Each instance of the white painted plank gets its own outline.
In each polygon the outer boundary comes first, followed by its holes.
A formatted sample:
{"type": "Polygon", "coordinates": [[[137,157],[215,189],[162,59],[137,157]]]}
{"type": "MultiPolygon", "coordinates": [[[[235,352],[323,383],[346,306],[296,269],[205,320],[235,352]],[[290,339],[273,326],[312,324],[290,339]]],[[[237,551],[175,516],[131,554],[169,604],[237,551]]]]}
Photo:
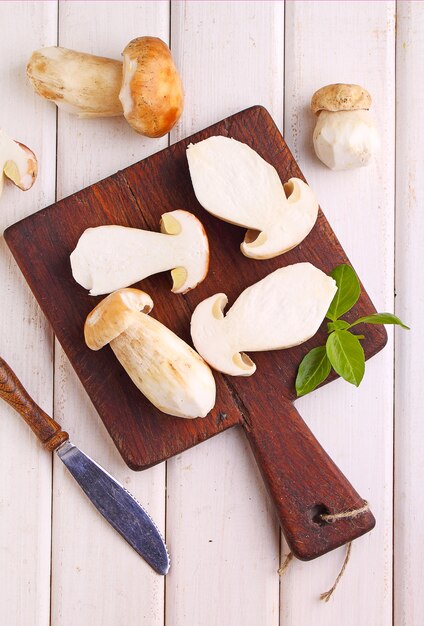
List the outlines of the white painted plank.
{"type": "Polygon", "coordinates": [[[410,332],[396,331],[395,441],[395,535],[394,626],[411,626],[421,623],[424,612],[424,597],[422,591],[422,582],[424,575],[424,553],[422,539],[424,520],[424,495],[422,485],[424,470],[423,444],[424,430],[422,411],[424,404],[424,390],[421,378],[423,341],[422,314],[424,307],[424,287],[422,265],[422,249],[424,237],[424,183],[422,170],[424,161],[424,127],[423,123],[424,91],[422,80],[424,73],[424,4],[417,2],[402,2],[398,4],[397,27],[397,54],[396,117],[397,121],[396,184],[396,313],[412,327],[410,332]]]}
{"type": "MultiPolygon", "coordinates": [[[[167,480],[167,533],[173,549],[174,565],[166,580],[166,623],[170,626],[183,626],[227,624],[250,626],[278,624],[278,570],[279,534],[273,511],[244,435],[241,431],[233,429],[169,461],[167,480]]],[[[186,93],[186,106],[180,126],[171,136],[174,141],[253,104],[265,104],[281,126],[283,97],[284,5],[277,2],[174,2],[171,14],[171,40],[173,53],[182,72],[186,93]]]]}
{"type": "MultiPolygon", "coordinates": [[[[50,590],[51,486],[51,457],[43,448],[23,421],[14,411],[2,403],[0,425],[0,473],[2,480],[0,499],[0,622],[5,625],[28,626],[46,626],[49,622],[50,590]]],[[[56,44],[57,3],[45,2],[1,2],[0,7],[1,36],[0,41],[0,125],[7,133],[31,147],[39,158],[39,177],[32,190],[24,193],[7,183],[0,201],[0,230],[39,209],[54,200],[55,174],[55,113],[47,108],[33,93],[26,81],[25,67],[32,50],[42,45],[56,44]]],[[[52,339],[51,332],[2,237],[0,243],[0,353],[14,369],[36,401],[47,411],[52,410],[52,339]]]]}
{"type": "MultiPolygon", "coordinates": [[[[150,569],[147,565],[91,507],[58,461],[54,473],[53,572],[52,623],[66,626],[71,624],[113,626],[117,624],[158,625],[163,623],[164,601],[164,580],[150,569]]],[[[148,140],[134,133],[123,119],[83,120],[59,112],[58,159],[58,197],[64,197],[166,146],[168,139],[148,140]]],[[[77,444],[106,468],[132,492],[149,511],[159,526],[164,530],[165,512],[165,465],[137,474],[126,468],[59,346],[56,353],[55,404],[56,416],[62,421],[77,444]]],[[[169,3],[131,2],[60,2],[59,40],[62,46],[117,58],[127,43],[136,36],[149,34],[158,36],[167,41],[169,30],[169,3]]]]}
{"type": "MultiPolygon", "coordinates": [[[[378,309],[393,311],[394,151],[394,2],[293,2],[286,3],[286,30],[285,135],[306,177],[315,190],[329,220],[378,309]],[[358,83],[369,89],[373,98],[372,108],[381,134],[382,148],[379,158],[369,167],[347,172],[333,172],[322,166],[313,153],[312,143],[313,117],[309,110],[310,97],[318,87],[335,82],[358,83]]],[[[340,550],[310,563],[293,562],[282,583],[281,610],[282,625],[303,626],[313,621],[316,626],[371,624],[375,626],[388,626],[391,621],[392,500],[392,419],[393,353],[392,334],[389,329],[389,343],[383,352],[367,363],[365,376],[359,390],[340,380],[297,402],[297,406],[321,442],[363,497],[370,502],[378,524],[374,531],[354,543],[351,561],[336,593],[328,605],[319,607],[319,594],[331,586],[343,560],[344,552],[340,550]]]]}

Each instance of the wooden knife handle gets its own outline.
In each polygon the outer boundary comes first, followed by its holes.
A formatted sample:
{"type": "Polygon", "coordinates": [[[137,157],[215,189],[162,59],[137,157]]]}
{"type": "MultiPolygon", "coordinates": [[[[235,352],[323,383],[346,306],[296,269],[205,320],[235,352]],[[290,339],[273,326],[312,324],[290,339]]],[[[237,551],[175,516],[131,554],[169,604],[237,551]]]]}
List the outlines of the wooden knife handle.
{"type": "Polygon", "coordinates": [[[18,412],[49,451],[55,450],[59,445],[68,440],[69,436],[66,432],[62,431],[60,425],[45,413],[33,400],[24,388],[15,374],[5,361],[0,356],[0,397],[4,400],[18,412]]]}
{"type": "Polygon", "coordinates": [[[374,517],[362,499],[317,441],[291,402],[287,401],[287,411],[279,417],[273,416],[267,419],[264,415],[249,416],[249,420],[244,425],[251,446],[275,506],[287,542],[294,555],[301,560],[310,560],[328,552],[370,531],[375,525],[374,517]],[[339,518],[334,516],[342,513],[347,515],[339,518]],[[326,522],[326,515],[333,516],[326,522]]]}

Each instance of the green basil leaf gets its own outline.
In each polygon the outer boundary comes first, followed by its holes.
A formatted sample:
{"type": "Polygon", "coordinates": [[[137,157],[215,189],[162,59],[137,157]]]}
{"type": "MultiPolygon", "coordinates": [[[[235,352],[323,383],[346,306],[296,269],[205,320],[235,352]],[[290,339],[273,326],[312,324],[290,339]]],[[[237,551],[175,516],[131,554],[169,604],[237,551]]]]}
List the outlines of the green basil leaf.
{"type": "Polygon", "coordinates": [[[359,281],[353,268],[345,264],[337,266],[331,273],[331,276],[335,279],[338,289],[329,307],[326,317],[333,321],[337,320],[341,316],[351,309],[357,301],[360,295],[360,286],[359,281]]]}
{"type": "Polygon", "coordinates": [[[336,330],[342,330],[346,329],[350,327],[349,323],[343,320],[335,320],[335,321],[327,323],[328,334],[329,333],[336,330]]]}
{"type": "Polygon", "coordinates": [[[411,329],[403,323],[398,317],[390,313],[377,313],[369,316],[362,317],[358,319],[349,326],[352,327],[360,323],[377,324],[395,324],[400,326],[405,329],[411,329]]]}
{"type": "Polygon", "coordinates": [[[307,354],[305,356],[300,364],[296,380],[296,391],[298,396],[302,396],[316,388],[319,384],[325,380],[329,374],[331,369],[331,365],[326,353],[326,346],[321,346],[323,347],[314,348],[307,354]]]}
{"type": "Polygon", "coordinates": [[[326,351],[329,361],[336,372],[347,381],[358,387],[364,375],[365,365],[365,359],[364,352],[358,337],[345,330],[338,330],[329,335],[326,344],[326,351]]]}

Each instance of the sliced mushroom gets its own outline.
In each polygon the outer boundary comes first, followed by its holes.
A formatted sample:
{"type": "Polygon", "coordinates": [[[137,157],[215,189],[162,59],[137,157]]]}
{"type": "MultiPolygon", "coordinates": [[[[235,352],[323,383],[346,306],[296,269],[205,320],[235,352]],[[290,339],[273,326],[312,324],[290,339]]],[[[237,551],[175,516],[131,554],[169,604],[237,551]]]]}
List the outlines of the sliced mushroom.
{"type": "Polygon", "coordinates": [[[197,353],[181,339],[161,323],[147,315],[154,305],[148,294],[135,289],[122,289],[111,294],[101,301],[87,317],[84,329],[86,345],[93,350],[98,350],[109,343],[116,356],[134,383],[153,405],[166,414],[186,418],[205,417],[215,404],[216,389],[213,375],[209,367],[197,353]]]}
{"type": "Polygon", "coordinates": [[[303,343],[316,333],[337,290],[336,281],[309,263],[299,263],[276,270],[260,281],[247,288],[238,298],[225,316],[223,312],[228,301],[225,294],[216,294],[202,301],[194,310],[191,321],[191,334],[194,345],[199,354],[215,369],[221,372],[236,376],[250,376],[257,369],[253,362],[243,351],[251,352],[284,349],[303,343]]]}
{"type": "Polygon", "coordinates": [[[241,251],[245,256],[256,259],[265,259],[275,257],[295,247],[306,237],[315,224],[318,212],[318,201],[308,185],[298,178],[292,178],[283,186],[276,170],[247,145],[236,140],[221,136],[214,136],[195,144],[190,144],[187,150],[187,156],[191,178],[196,196],[200,204],[209,212],[220,219],[249,229],[241,246],[241,251]]]}
{"type": "Polygon", "coordinates": [[[123,52],[124,62],[58,47],[49,47],[38,50],[33,53],[27,65],[27,74],[35,90],[39,95],[55,102],[59,108],[82,117],[106,117],[124,115],[134,130],[148,137],[159,137],[169,132],[181,115],[183,108],[184,96],[180,77],[176,69],[168,46],[160,39],[153,37],[139,37],[130,42],[123,52]]]}
{"type": "Polygon", "coordinates": [[[87,229],[81,236],[75,249],[70,256],[72,272],[76,281],[90,291],[90,295],[100,295],[131,285],[149,276],[163,271],[172,270],[173,286],[171,290],[175,293],[184,293],[198,285],[207,275],[209,263],[209,248],[207,236],[200,221],[191,213],[181,210],[162,214],[161,225],[161,233],[114,225],[103,226],[87,229]]]}
{"type": "Polygon", "coordinates": [[[20,189],[25,191],[31,188],[35,181],[38,169],[37,160],[33,152],[24,145],[9,138],[3,130],[0,130],[0,196],[4,186],[4,175],[15,184],[20,189]]]}

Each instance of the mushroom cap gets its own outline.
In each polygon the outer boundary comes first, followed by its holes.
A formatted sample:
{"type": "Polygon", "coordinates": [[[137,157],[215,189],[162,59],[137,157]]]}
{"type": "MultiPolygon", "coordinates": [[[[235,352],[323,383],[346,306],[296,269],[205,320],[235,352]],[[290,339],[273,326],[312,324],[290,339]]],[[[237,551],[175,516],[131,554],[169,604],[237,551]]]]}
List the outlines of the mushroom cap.
{"type": "Polygon", "coordinates": [[[243,291],[225,315],[224,310],[228,301],[226,295],[221,293],[213,295],[199,303],[192,314],[191,323],[191,334],[194,345],[197,351],[211,367],[228,375],[241,376],[249,376],[255,372],[256,366],[245,352],[253,352],[284,349],[303,343],[315,334],[320,326],[337,289],[335,280],[308,262],[302,262],[277,269],[243,291]]]}
{"type": "Polygon", "coordinates": [[[115,291],[100,302],[88,315],[84,327],[84,333],[85,341],[88,347],[93,350],[98,350],[118,337],[121,333],[125,332],[141,312],[147,314],[153,309],[153,301],[147,293],[136,289],[126,288],[115,291]]]}
{"type": "Polygon", "coordinates": [[[172,292],[183,294],[194,288],[204,280],[208,272],[209,266],[209,242],[203,225],[198,218],[191,213],[180,209],[163,214],[161,217],[160,228],[162,233],[172,235],[178,235],[182,234],[187,244],[185,247],[184,264],[176,267],[172,269],[171,274],[173,281],[172,292]]]}
{"type": "Polygon", "coordinates": [[[311,100],[311,109],[313,113],[318,114],[321,110],[334,111],[349,111],[361,109],[369,109],[371,105],[371,97],[368,91],[358,85],[338,83],[328,85],[321,88],[314,93],[311,100]]]}
{"type": "Polygon", "coordinates": [[[123,82],[119,97],[121,101],[126,119],[133,129],[143,135],[154,138],[163,136],[171,130],[181,115],[183,108],[184,98],[181,80],[176,68],[169,48],[161,39],[153,37],[140,37],[131,41],[123,51],[123,82]]]}
{"type": "Polygon", "coordinates": [[[256,364],[244,353],[235,329],[228,328],[225,321],[224,311],[228,301],[226,294],[218,293],[200,302],[195,309],[192,315],[190,329],[193,342],[196,350],[209,365],[216,370],[232,376],[251,376],[256,370],[256,364]]]}
{"type": "Polygon", "coordinates": [[[4,170],[5,175],[17,186],[22,190],[25,191],[29,190],[33,185],[38,175],[38,163],[35,154],[25,145],[17,141],[16,142],[23,151],[27,159],[27,170],[23,176],[18,179],[14,177],[14,172],[10,168],[10,166],[6,166],[4,170]]]}

